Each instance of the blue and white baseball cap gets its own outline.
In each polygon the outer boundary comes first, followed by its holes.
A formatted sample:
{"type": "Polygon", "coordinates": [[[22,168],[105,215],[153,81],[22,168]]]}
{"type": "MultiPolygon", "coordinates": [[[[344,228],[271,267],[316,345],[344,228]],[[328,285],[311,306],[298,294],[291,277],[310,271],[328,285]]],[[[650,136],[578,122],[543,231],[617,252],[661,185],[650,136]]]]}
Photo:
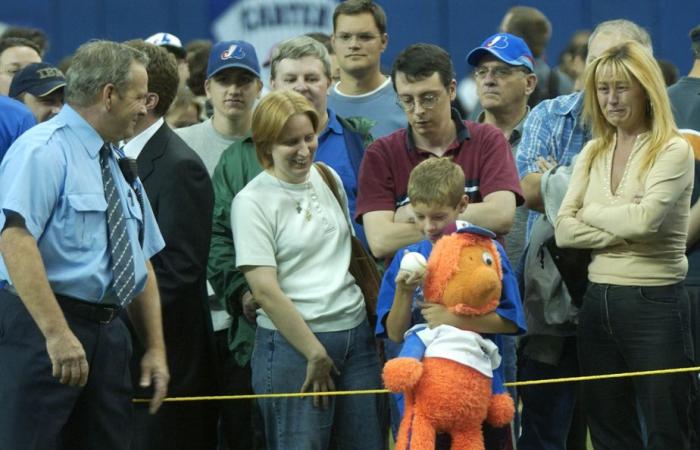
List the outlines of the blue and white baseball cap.
{"type": "Polygon", "coordinates": [[[530,72],[534,72],[534,68],[533,64],[534,58],[529,48],[523,39],[514,35],[507,33],[497,33],[484,40],[482,44],[470,52],[467,57],[467,62],[472,66],[476,67],[483,56],[490,54],[507,64],[514,66],[522,66],[527,68],[530,72]]]}
{"type": "Polygon", "coordinates": [[[447,235],[455,233],[470,233],[475,234],[486,237],[492,239],[494,239],[498,236],[490,230],[473,224],[469,222],[461,220],[457,220],[452,224],[448,225],[443,231],[443,235],[447,235]]]}
{"type": "Polygon", "coordinates": [[[158,46],[162,46],[174,54],[177,58],[184,59],[186,56],[186,52],[179,38],[171,33],[160,32],[155,34],[154,34],[145,39],[145,42],[158,46]]]}
{"type": "Polygon", "coordinates": [[[240,68],[245,69],[253,73],[256,77],[260,78],[260,67],[254,47],[248,42],[237,40],[222,41],[215,44],[212,48],[209,57],[207,72],[207,80],[222,70],[232,68],[240,68]]]}

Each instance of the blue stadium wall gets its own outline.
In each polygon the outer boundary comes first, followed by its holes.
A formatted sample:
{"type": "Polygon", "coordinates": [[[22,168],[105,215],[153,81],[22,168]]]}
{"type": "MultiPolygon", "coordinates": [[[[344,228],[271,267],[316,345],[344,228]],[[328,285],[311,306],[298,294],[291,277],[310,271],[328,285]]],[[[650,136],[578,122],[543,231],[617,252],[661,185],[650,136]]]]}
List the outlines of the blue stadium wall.
{"type": "MultiPolygon", "coordinates": [[[[670,61],[677,65],[682,75],[690,69],[691,57],[687,33],[695,25],[700,24],[700,0],[544,0],[523,2],[499,0],[378,0],[388,14],[389,46],[383,57],[383,64],[389,68],[395,56],[407,45],[420,41],[438,44],[451,52],[459,77],[467,71],[464,59],[467,51],[495,30],[508,7],[521,4],[537,7],[549,17],[553,25],[553,36],[547,51],[548,61],[556,63],[571,34],[580,29],[591,28],[600,21],[616,18],[627,18],[645,27],[652,35],[656,56],[670,61]]],[[[55,63],[70,53],[81,43],[92,38],[120,40],[146,36],[159,31],[170,31],[186,42],[196,38],[212,38],[211,23],[228,7],[237,0],[0,0],[0,23],[40,27],[48,32],[51,44],[46,60],[55,63]]],[[[258,0],[262,5],[267,0],[258,0]]]]}

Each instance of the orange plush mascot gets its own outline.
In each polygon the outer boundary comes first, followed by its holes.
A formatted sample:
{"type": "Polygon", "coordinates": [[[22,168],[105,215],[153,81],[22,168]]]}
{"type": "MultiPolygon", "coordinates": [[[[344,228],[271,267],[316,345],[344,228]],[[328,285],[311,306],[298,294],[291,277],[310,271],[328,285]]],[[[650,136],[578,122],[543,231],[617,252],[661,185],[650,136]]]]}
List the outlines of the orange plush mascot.
{"type": "MultiPolygon", "coordinates": [[[[396,450],[434,450],[436,432],[450,433],[452,440],[452,450],[484,450],[482,423],[486,421],[493,426],[504,426],[512,420],[514,413],[514,403],[504,387],[501,373],[494,370],[501,364],[496,344],[476,333],[441,324],[430,330],[424,323],[408,330],[400,356],[387,362],[383,374],[385,384],[390,391],[404,393],[405,409],[397,440],[396,450]]],[[[480,315],[496,310],[502,291],[502,275],[499,254],[492,240],[493,235],[490,231],[472,226],[438,240],[429,257],[424,289],[426,301],[443,304],[455,313],[467,315],[480,315]]]]}

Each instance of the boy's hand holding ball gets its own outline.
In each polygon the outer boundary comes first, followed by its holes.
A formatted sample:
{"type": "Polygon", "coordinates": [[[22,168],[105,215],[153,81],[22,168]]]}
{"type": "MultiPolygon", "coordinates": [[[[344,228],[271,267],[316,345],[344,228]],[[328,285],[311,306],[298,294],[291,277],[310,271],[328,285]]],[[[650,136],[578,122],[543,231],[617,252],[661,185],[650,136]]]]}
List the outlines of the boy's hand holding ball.
{"type": "Polygon", "coordinates": [[[421,254],[417,252],[406,252],[402,258],[396,280],[397,288],[407,289],[413,291],[420,285],[424,278],[427,265],[426,258],[421,254]]]}

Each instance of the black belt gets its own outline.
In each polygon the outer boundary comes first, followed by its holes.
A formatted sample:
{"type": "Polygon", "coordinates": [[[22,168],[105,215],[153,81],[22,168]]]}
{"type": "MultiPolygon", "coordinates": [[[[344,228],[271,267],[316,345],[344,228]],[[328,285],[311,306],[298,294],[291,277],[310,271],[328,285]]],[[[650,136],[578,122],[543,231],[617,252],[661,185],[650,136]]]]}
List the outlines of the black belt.
{"type": "MultiPolygon", "coordinates": [[[[118,316],[123,308],[113,304],[106,304],[92,303],[67,296],[54,293],[63,312],[90,321],[99,323],[108,324],[118,316]]],[[[19,296],[10,284],[6,284],[0,288],[15,296],[19,296]]]]}
{"type": "Polygon", "coordinates": [[[120,314],[122,308],[116,305],[109,305],[85,302],[74,298],[56,294],[57,301],[65,313],[90,321],[104,324],[108,324],[120,314]]]}

